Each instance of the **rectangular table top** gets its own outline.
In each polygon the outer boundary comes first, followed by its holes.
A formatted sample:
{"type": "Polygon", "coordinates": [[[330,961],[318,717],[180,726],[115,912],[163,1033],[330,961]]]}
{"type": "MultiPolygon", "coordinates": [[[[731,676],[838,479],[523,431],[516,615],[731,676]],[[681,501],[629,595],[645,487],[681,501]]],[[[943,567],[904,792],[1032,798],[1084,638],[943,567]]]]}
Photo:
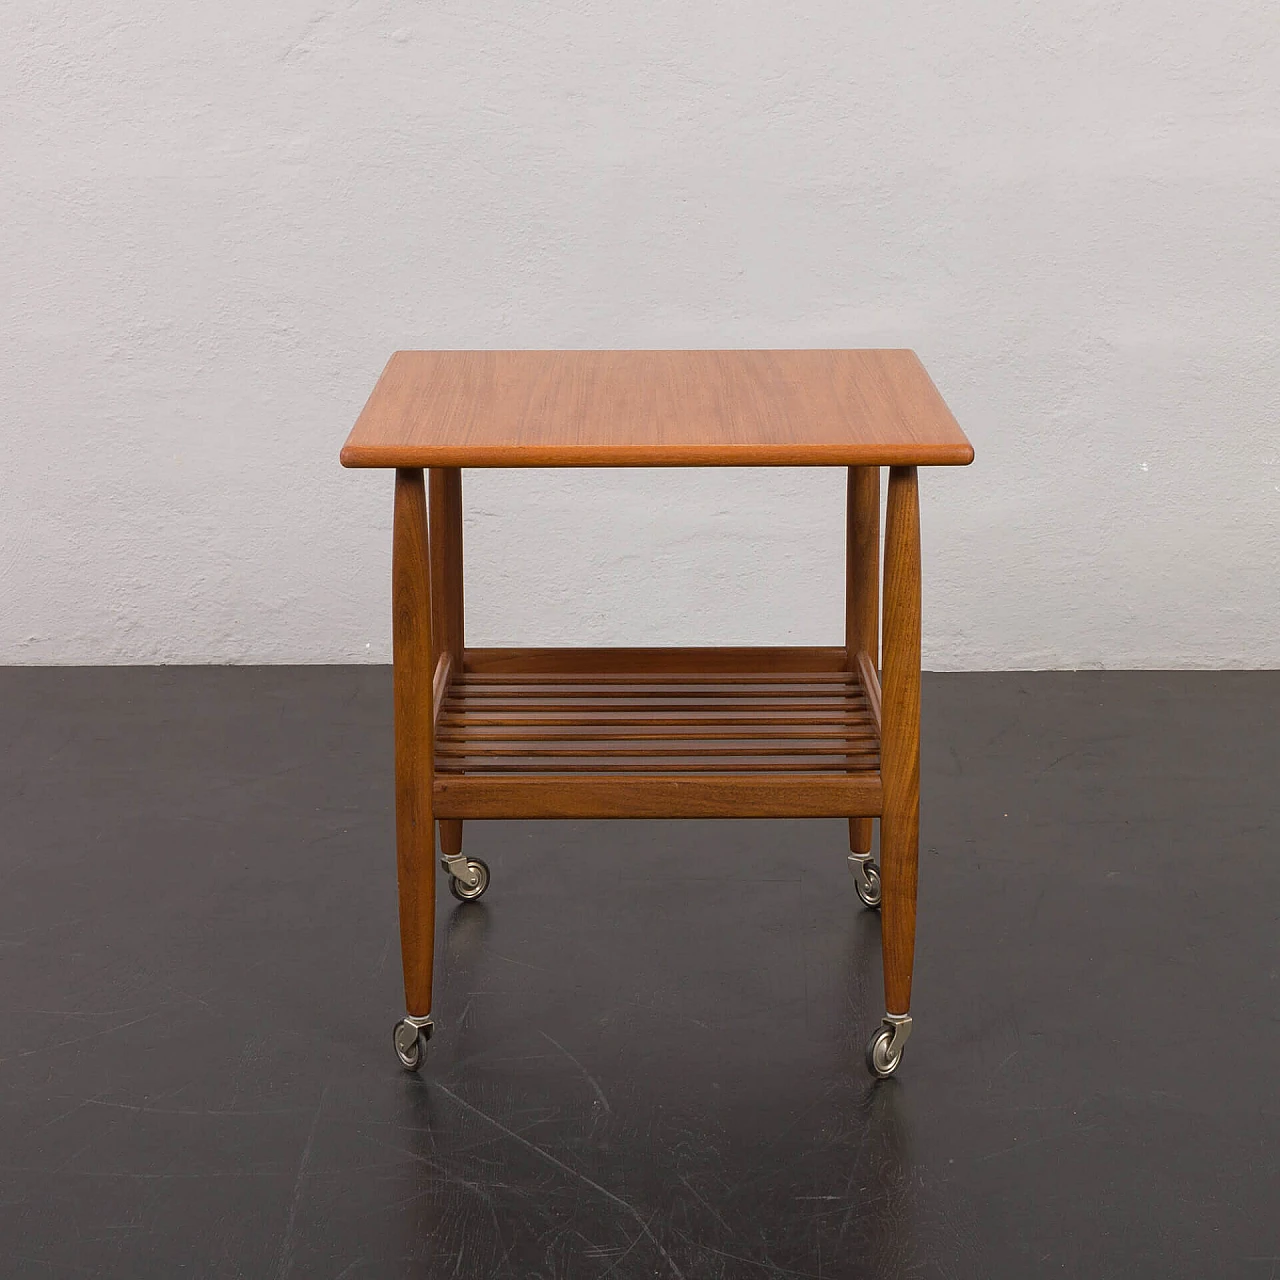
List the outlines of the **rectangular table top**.
{"type": "Polygon", "coordinates": [[[342,450],[341,462],[349,467],[742,466],[787,465],[965,465],[973,459],[972,448],[914,352],[907,350],[675,350],[671,351],[400,351],[393,354],[342,450]]]}

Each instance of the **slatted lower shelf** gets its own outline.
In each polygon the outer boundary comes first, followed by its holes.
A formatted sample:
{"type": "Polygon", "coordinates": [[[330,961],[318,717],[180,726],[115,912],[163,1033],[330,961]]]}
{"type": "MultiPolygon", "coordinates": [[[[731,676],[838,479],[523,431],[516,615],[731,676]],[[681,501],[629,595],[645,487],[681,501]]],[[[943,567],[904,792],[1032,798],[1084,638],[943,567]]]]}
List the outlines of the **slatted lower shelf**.
{"type": "Polygon", "coordinates": [[[873,705],[859,673],[837,670],[772,670],[763,650],[753,671],[750,652],[742,654],[742,670],[674,671],[572,669],[571,658],[562,658],[559,670],[466,670],[453,676],[438,710],[435,747],[435,806],[440,817],[735,816],[856,816],[880,811],[879,731],[873,705]]]}

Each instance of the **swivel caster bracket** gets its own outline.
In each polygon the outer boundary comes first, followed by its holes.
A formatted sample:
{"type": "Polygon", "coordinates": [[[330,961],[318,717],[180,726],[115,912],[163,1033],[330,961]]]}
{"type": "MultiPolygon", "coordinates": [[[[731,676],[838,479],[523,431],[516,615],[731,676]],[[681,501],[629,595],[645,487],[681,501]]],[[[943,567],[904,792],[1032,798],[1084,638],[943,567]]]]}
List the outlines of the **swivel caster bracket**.
{"type": "Polygon", "coordinates": [[[406,1070],[418,1071],[425,1057],[427,1043],[433,1034],[434,1024],[430,1015],[421,1016],[407,1015],[393,1027],[393,1044],[400,1063],[406,1070]]]}
{"type": "Polygon", "coordinates": [[[912,1017],[908,1014],[897,1015],[885,1013],[882,1024],[871,1037],[866,1050],[866,1062],[871,1073],[879,1078],[886,1078],[892,1075],[900,1064],[903,1050],[912,1030],[912,1017]]]}
{"type": "Polygon", "coordinates": [[[863,903],[869,908],[879,908],[882,901],[882,888],[880,871],[871,854],[872,853],[849,853],[848,860],[850,871],[854,878],[856,892],[863,903]]]}

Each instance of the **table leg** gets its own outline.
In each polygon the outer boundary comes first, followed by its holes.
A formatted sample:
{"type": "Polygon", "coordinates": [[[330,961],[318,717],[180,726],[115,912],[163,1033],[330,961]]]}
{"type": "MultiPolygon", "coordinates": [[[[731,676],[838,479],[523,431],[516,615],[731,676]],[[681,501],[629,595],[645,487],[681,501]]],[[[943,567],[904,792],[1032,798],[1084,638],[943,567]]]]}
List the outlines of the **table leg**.
{"type": "MultiPolygon", "coordinates": [[[[874,670],[879,666],[880,467],[848,467],[847,495],[846,604],[846,649],[849,669],[856,671],[858,653],[866,652],[874,670]]],[[[871,856],[874,820],[869,817],[850,817],[849,822],[850,868],[854,875],[860,897],[867,906],[879,906],[881,891],[878,870],[871,856]]]]}
{"type": "Polygon", "coordinates": [[[886,1016],[868,1047],[868,1063],[875,1075],[889,1075],[896,1068],[911,1028],[910,1005],[914,951],[918,861],[920,672],[921,660],[921,579],[918,484],[915,467],[893,467],[890,471],[886,524],[884,591],[884,634],[881,760],[883,795],[880,846],[883,884],[882,943],[886,1016]]]}
{"type": "MultiPolygon", "coordinates": [[[[460,468],[431,468],[428,475],[433,634],[433,671],[446,659],[448,674],[440,686],[442,699],[451,681],[462,676],[464,656],[464,601],[462,484],[460,468]]],[[[448,873],[451,893],[462,901],[478,899],[489,886],[489,869],[481,859],[468,859],[463,856],[463,821],[459,819],[440,819],[439,826],[442,868],[448,873]]]]}
{"type": "Polygon", "coordinates": [[[402,1064],[412,1070],[420,1066],[431,1031],[435,904],[434,826],[432,810],[434,749],[433,744],[432,586],[424,476],[420,469],[398,469],[396,473],[393,530],[393,680],[397,862],[401,948],[407,1016],[396,1026],[393,1039],[402,1064]]]}
{"type": "Polygon", "coordinates": [[[461,675],[464,643],[463,565],[463,520],[461,470],[457,468],[432,468],[429,472],[429,521],[432,582],[433,652],[435,659],[446,653],[450,654],[454,675],[461,675]]]}

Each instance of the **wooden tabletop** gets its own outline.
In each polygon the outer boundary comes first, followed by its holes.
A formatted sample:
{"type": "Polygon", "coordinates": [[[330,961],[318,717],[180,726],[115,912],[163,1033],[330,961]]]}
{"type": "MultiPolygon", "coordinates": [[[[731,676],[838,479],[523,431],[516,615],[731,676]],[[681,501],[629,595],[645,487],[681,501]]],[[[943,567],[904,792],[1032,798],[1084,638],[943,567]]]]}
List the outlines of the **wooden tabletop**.
{"type": "Polygon", "coordinates": [[[558,466],[965,465],[974,451],[915,354],[908,350],[728,350],[722,351],[396,352],[391,358],[340,453],[347,467],[550,467],[558,466]]]}

